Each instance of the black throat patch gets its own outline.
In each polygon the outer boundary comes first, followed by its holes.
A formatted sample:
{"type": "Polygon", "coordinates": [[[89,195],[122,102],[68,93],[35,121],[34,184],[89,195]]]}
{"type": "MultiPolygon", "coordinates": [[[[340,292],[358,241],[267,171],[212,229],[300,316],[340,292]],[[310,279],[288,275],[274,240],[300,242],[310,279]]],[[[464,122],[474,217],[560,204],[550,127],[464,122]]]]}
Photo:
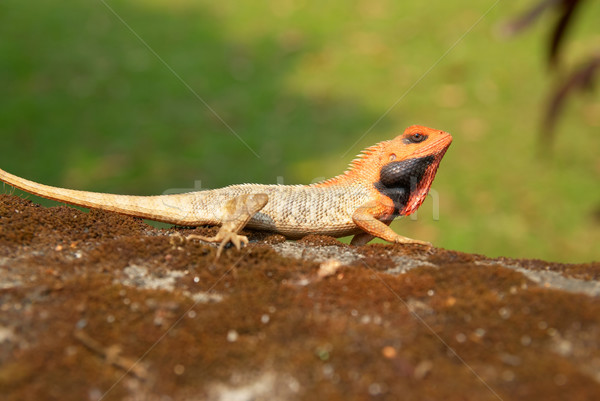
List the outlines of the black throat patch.
{"type": "Polygon", "coordinates": [[[394,215],[398,215],[408,202],[412,193],[417,189],[427,169],[435,160],[435,156],[428,156],[424,157],[387,163],[381,170],[379,181],[374,184],[375,188],[382,194],[390,198],[394,204],[394,215]]]}

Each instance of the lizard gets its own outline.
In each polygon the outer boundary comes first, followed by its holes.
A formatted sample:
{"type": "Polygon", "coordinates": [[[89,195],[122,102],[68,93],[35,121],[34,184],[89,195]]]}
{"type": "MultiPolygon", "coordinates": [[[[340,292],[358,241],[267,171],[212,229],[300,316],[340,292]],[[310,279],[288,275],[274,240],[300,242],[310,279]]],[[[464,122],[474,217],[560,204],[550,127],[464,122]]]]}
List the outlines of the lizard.
{"type": "Polygon", "coordinates": [[[78,206],[101,209],[142,218],[184,226],[219,225],[219,231],[213,237],[190,235],[186,238],[219,243],[216,258],[220,256],[225,245],[231,242],[238,250],[248,243],[248,238],[238,232],[245,227],[281,234],[290,239],[297,239],[309,234],[320,234],[338,237],[353,235],[350,245],[364,245],[376,236],[391,243],[431,245],[427,242],[405,237],[394,232],[389,226],[396,217],[410,215],[421,205],[428,193],[441,160],[452,141],[452,135],[443,131],[413,124],[393,139],[380,142],[362,151],[350,164],[346,171],[337,176],[310,185],[285,185],[241,184],[215,189],[176,194],[149,196],[120,195],[76,190],[49,186],[18,177],[0,169],[0,180],[14,187],[39,196],[78,206]]]}

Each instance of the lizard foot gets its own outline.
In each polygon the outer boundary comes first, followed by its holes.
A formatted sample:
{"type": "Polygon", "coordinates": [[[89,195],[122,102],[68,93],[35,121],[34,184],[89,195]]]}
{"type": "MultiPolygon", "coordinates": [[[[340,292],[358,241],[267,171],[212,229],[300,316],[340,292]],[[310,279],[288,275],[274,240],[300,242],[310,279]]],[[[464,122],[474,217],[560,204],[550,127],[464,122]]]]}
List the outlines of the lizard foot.
{"type": "Polygon", "coordinates": [[[225,245],[230,242],[240,251],[242,244],[246,245],[249,242],[247,237],[242,235],[237,234],[248,222],[251,218],[267,204],[268,200],[268,196],[263,193],[257,193],[255,194],[244,194],[233,198],[225,203],[224,208],[225,213],[221,227],[215,236],[209,237],[194,235],[189,235],[187,239],[198,239],[210,242],[221,242],[217,252],[216,259],[219,258],[225,245]]]}
{"type": "Polygon", "coordinates": [[[226,244],[230,242],[240,251],[242,244],[246,245],[249,241],[247,237],[233,232],[226,229],[221,228],[216,235],[212,237],[196,235],[195,234],[189,235],[185,238],[190,239],[197,239],[208,242],[220,242],[219,249],[218,247],[216,258],[217,259],[219,258],[226,244]]]}
{"type": "Polygon", "coordinates": [[[413,244],[427,246],[431,247],[433,245],[429,242],[413,239],[399,235],[397,235],[394,239],[394,243],[409,244],[413,244]]]}

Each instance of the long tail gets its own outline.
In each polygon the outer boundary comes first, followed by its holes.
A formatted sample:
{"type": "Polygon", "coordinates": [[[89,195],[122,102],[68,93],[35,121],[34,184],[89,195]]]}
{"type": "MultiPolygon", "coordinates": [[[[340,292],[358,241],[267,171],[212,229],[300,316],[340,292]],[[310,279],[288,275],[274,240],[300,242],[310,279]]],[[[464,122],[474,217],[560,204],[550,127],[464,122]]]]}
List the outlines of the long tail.
{"type": "Polygon", "coordinates": [[[112,211],[123,214],[175,224],[185,225],[216,224],[212,219],[199,220],[193,211],[193,201],[195,197],[195,193],[152,196],[136,196],[109,194],[59,188],[38,183],[16,176],[0,169],[0,180],[14,187],[39,196],[50,199],[88,208],[94,208],[112,211]]]}

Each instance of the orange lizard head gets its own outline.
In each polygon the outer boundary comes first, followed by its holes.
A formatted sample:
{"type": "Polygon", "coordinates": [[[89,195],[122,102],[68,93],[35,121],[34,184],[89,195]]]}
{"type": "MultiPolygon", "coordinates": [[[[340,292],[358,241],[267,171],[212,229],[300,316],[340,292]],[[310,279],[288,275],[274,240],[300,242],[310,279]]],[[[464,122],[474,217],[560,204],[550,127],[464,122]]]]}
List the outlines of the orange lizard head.
{"type": "Polygon", "coordinates": [[[380,194],[391,199],[394,204],[393,215],[408,215],[416,211],[426,198],[441,160],[453,140],[451,135],[443,131],[415,125],[407,128],[403,134],[390,141],[381,143],[379,166],[379,178],[374,185],[380,194]]]}
{"type": "Polygon", "coordinates": [[[350,181],[367,183],[373,185],[376,193],[389,199],[382,203],[390,204],[389,200],[393,201],[393,208],[384,214],[393,215],[408,215],[414,212],[422,203],[426,197],[440,162],[442,158],[452,141],[451,135],[446,132],[422,126],[415,125],[407,128],[404,133],[391,140],[381,142],[364,150],[350,165],[349,169],[342,175],[316,185],[332,185],[350,181]]]}

